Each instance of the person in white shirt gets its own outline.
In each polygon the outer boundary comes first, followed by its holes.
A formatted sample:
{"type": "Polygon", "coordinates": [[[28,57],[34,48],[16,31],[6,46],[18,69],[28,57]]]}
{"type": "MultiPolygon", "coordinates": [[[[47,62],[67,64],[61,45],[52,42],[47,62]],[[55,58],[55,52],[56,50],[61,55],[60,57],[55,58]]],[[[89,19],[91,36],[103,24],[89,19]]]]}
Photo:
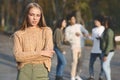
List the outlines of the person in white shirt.
{"type": "Polygon", "coordinates": [[[89,80],[94,80],[94,64],[97,58],[98,57],[99,57],[101,64],[101,71],[99,75],[99,80],[102,80],[103,79],[103,75],[104,71],[103,73],[102,62],[102,55],[101,57],[102,52],[100,48],[100,42],[99,37],[101,37],[104,30],[104,26],[102,26],[102,23],[104,18],[103,17],[99,15],[100,16],[96,16],[94,20],[94,23],[96,27],[92,29],[92,34],[91,38],[93,42],[93,46],[91,52],[89,66],[89,73],[90,75],[89,80]]]}
{"type": "Polygon", "coordinates": [[[85,30],[81,24],[77,24],[76,21],[76,19],[74,15],[71,15],[69,18],[70,25],[65,29],[65,35],[67,42],[68,40],[71,46],[72,52],[73,57],[72,55],[73,59],[72,63],[71,76],[71,80],[76,80],[74,79],[81,80],[83,79],[81,78],[78,76],[77,75],[78,70],[77,72],[78,68],[78,67],[82,67],[79,65],[78,64],[78,63],[81,57],[81,37],[83,37],[82,31],[83,29],[83,33],[84,31],[86,35],[88,33],[87,30],[85,30]]]}

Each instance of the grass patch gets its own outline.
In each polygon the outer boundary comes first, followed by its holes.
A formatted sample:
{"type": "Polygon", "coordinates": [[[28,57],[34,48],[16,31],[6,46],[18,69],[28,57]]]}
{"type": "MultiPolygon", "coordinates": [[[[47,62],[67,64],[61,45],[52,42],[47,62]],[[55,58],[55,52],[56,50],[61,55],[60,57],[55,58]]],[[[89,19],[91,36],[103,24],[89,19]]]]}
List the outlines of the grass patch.
{"type": "Polygon", "coordinates": [[[120,45],[120,41],[119,41],[115,43],[117,44],[115,45],[120,45]]]}
{"type": "Polygon", "coordinates": [[[85,42],[85,46],[92,46],[93,44],[92,45],[92,40],[88,40],[88,38],[85,42]]]}

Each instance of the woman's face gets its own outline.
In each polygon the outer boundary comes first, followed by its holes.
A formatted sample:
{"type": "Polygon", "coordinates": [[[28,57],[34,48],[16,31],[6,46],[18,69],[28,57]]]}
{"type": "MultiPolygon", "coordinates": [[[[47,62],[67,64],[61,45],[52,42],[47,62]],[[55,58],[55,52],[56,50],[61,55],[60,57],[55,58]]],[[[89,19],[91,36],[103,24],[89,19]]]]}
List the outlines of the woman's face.
{"type": "Polygon", "coordinates": [[[102,26],[101,25],[100,21],[96,20],[94,20],[94,22],[95,26],[100,27],[98,26],[102,26]]]}
{"type": "Polygon", "coordinates": [[[108,21],[105,22],[105,27],[106,29],[109,28],[108,23],[108,21]]]}
{"type": "Polygon", "coordinates": [[[74,16],[72,18],[71,16],[70,22],[73,26],[76,22],[76,20],[74,16]]]}
{"type": "Polygon", "coordinates": [[[30,9],[28,15],[28,22],[30,25],[31,26],[37,26],[40,20],[41,16],[41,12],[39,8],[34,7],[30,9]]]}
{"type": "Polygon", "coordinates": [[[65,19],[64,21],[63,19],[62,23],[62,27],[65,28],[67,24],[65,19]]]}

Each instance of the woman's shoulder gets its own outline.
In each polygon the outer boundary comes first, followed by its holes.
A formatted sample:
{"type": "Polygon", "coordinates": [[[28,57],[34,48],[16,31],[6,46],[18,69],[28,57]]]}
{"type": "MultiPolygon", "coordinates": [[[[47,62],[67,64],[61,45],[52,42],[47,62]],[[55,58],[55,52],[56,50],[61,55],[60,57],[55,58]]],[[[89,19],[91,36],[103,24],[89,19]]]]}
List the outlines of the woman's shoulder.
{"type": "Polygon", "coordinates": [[[42,27],[43,30],[50,32],[52,32],[52,29],[51,28],[47,26],[48,27],[42,27]]]}
{"type": "Polygon", "coordinates": [[[58,28],[56,28],[54,32],[56,33],[60,33],[62,31],[58,28]]]}
{"type": "Polygon", "coordinates": [[[112,29],[109,28],[108,31],[108,33],[111,33],[109,34],[114,33],[112,29]]]}
{"type": "Polygon", "coordinates": [[[19,36],[24,34],[26,32],[22,30],[18,30],[16,31],[15,31],[14,35],[18,35],[19,36]]]}
{"type": "Polygon", "coordinates": [[[58,29],[57,27],[55,31],[60,31],[59,27],[58,29]]]}
{"type": "Polygon", "coordinates": [[[91,29],[93,30],[91,31],[96,31],[97,29],[97,27],[95,27],[91,29]]]}

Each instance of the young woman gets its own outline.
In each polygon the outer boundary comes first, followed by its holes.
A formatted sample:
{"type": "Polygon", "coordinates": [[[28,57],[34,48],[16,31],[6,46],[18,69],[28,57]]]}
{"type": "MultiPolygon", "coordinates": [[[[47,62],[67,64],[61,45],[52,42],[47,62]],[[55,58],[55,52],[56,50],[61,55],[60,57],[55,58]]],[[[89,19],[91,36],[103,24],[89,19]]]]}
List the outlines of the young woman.
{"type": "Polygon", "coordinates": [[[48,72],[50,71],[51,63],[51,58],[54,52],[53,49],[52,31],[51,29],[47,27],[44,17],[42,8],[36,3],[29,3],[26,8],[25,11],[23,22],[20,30],[16,31],[14,34],[14,53],[16,60],[18,64],[18,76],[17,80],[48,80],[48,72]]]}
{"type": "Polygon", "coordinates": [[[104,22],[105,24],[105,29],[103,33],[103,36],[101,38],[101,49],[103,53],[103,67],[107,80],[111,80],[111,75],[110,62],[114,54],[115,44],[115,35],[113,29],[112,31],[112,27],[111,23],[112,25],[111,18],[110,17],[106,17],[104,22]]]}
{"type": "Polygon", "coordinates": [[[76,18],[74,14],[70,14],[72,15],[69,15],[68,20],[70,22],[70,26],[69,24],[68,26],[65,30],[65,34],[66,40],[67,41],[70,43],[72,52],[72,60],[73,58],[71,65],[72,65],[71,68],[71,80],[77,80],[75,79],[79,80],[83,80],[80,76],[82,68],[82,57],[83,57],[81,53],[82,53],[82,48],[84,45],[83,36],[84,38],[83,34],[86,36],[88,36],[88,32],[87,31],[82,25],[77,23],[76,18]]]}
{"type": "Polygon", "coordinates": [[[104,30],[105,29],[103,25],[103,21],[104,17],[100,15],[99,15],[95,17],[94,20],[95,27],[92,29],[92,34],[91,39],[93,43],[92,49],[90,54],[89,69],[89,74],[90,76],[88,80],[95,80],[95,78],[94,74],[95,74],[94,70],[94,66],[95,62],[97,59],[98,57],[100,59],[101,69],[100,67],[99,79],[97,80],[103,80],[103,75],[104,73],[102,65],[102,55],[101,57],[102,52],[100,48],[100,42],[99,37],[101,37],[104,30]]]}
{"type": "Polygon", "coordinates": [[[56,30],[55,28],[54,37],[54,42],[55,46],[54,49],[57,55],[58,65],[57,63],[56,74],[56,79],[54,80],[63,80],[63,74],[66,63],[66,59],[64,55],[65,54],[64,45],[63,47],[64,37],[63,30],[66,26],[66,20],[64,19],[62,19],[58,21],[58,24],[56,30]]]}

